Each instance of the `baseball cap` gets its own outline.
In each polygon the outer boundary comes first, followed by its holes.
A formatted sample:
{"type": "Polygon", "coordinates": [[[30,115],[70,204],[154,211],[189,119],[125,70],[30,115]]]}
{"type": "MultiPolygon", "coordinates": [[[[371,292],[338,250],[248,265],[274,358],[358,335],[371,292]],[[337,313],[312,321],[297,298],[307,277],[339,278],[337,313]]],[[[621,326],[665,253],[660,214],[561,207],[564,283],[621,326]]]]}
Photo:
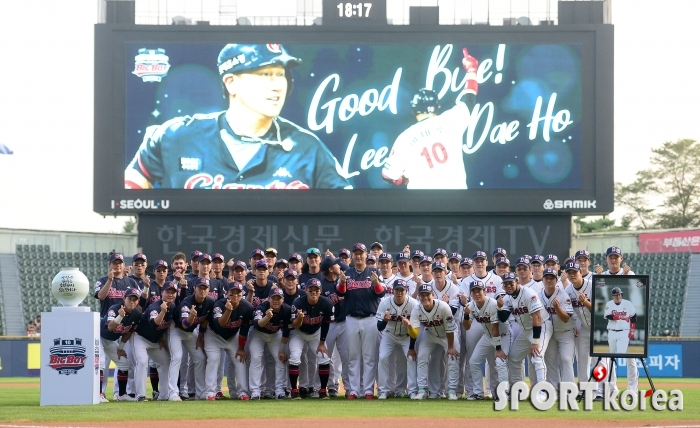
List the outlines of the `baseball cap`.
{"type": "Polygon", "coordinates": [[[432,265],[432,270],[446,270],[446,266],[443,262],[437,261],[435,261],[432,265]]]}
{"type": "Polygon", "coordinates": [[[501,278],[503,282],[517,281],[516,275],[512,272],[506,272],[501,278]]]}
{"type": "Polygon", "coordinates": [[[505,264],[509,266],[510,265],[510,261],[505,257],[499,257],[496,261],[495,263],[496,265],[505,263],[505,264]]]}
{"type": "Polygon", "coordinates": [[[530,263],[532,259],[532,256],[525,254],[526,255],[522,255],[521,257],[527,259],[528,263],[530,263]]]}
{"type": "Polygon", "coordinates": [[[340,263],[340,259],[336,259],[336,258],[331,256],[327,256],[321,261],[320,265],[320,269],[323,273],[324,272],[328,271],[333,265],[338,264],[340,263]]]}
{"type": "Polygon", "coordinates": [[[548,254],[545,260],[545,262],[552,261],[558,264],[559,264],[559,260],[557,256],[554,254],[548,254]]]}
{"type": "Polygon", "coordinates": [[[109,261],[111,263],[116,262],[114,261],[124,262],[124,258],[122,254],[120,253],[115,253],[110,256],[109,261]]]}
{"type": "Polygon", "coordinates": [[[242,268],[243,270],[247,270],[247,266],[245,262],[241,261],[236,261],[233,267],[234,271],[237,268],[242,268]]]}
{"type": "Polygon", "coordinates": [[[285,277],[293,276],[294,278],[298,278],[298,274],[295,270],[291,269],[286,269],[284,272],[284,277],[287,278],[285,277]]]}
{"type": "Polygon", "coordinates": [[[424,283],[420,285],[418,289],[418,294],[427,293],[433,294],[432,293],[433,290],[431,285],[429,284],[424,283]]]}
{"type": "Polygon", "coordinates": [[[406,252],[400,252],[396,254],[396,261],[399,262],[409,262],[410,260],[410,254],[406,252]]]}
{"type": "Polygon", "coordinates": [[[164,260],[157,260],[154,264],[153,268],[155,270],[161,267],[168,268],[168,263],[164,260]]]}
{"type": "Polygon", "coordinates": [[[590,255],[589,251],[585,250],[579,250],[575,253],[574,258],[577,259],[580,257],[585,257],[590,260],[590,255]]]}
{"type": "Polygon", "coordinates": [[[517,259],[516,266],[523,265],[529,268],[530,266],[530,262],[528,258],[524,257],[521,257],[517,259]]]}
{"type": "Polygon", "coordinates": [[[571,255],[572,256],[569,256],[565,259],[564,264],[571,263],[569,262],[574,262],[576,260],[575,256],[571,255]]]}
{"type": "Polygon", "coordinates": [[[393,282],[392,287],[393,290],[399,289],[402,289],[407,290],[408,288],[406,281],[402,279],[397,279],[393,282]]]}
{"type": "Polygon", "coordinates": [[[211,264],[212,260],[212,257],[208,254],[202,253],[199,258],[199,263],[201,263],[205,261],[209,261],[211,264]]]}
{"type": "Polygon", "coordinates": [[[460,261],[464,258],[458,253],[451,253],[449,260],[455,260],[460,261]]]}
{"type": "Polygon", "coordinates": [[[137,260],[142,260],[145,262],[147,262],[147,258],[145,254],[140,253],[136,253],[132,258],[132,263],[136,261],[137,260]]]}
{"type": "Polygon", "coordinates": [[[433,262],[433,258],[429,256],[425,255],[421,257],[420,262],[421,266],[424,263],[428,263],[432,264],[433,262]]]}
{"type": "Polygon", "coordinates": [[[164,291],[170,289],[177,290],[177,287],[175,283],[171,281],[166,281],[163,286],[161,291],[164,291]]]}
{"type": "Polygon", "coordinates": [[[545,260],[543,256],[538,254],[531,257],[530,265],[531,264],[536,264],[534,263],[543,264],[545,263],[545,260]]]}
{"type": "Polygon", "coordinates": [[[379,261],[385,260],[390,262],[393,261],[393,257],[388,253],[381,253],[378,258],[379,261]]]}
{"type": "Polygon", "coordinates": [[[469,266],[473,266],[473,261],[471,258],[465,257],[460,262],[460,266],[466,265],[469,266]]]}
{"type": "Polygon", "coordinates": [[[383,245],[379,242],[373,242],[373,243],[370,248],[371,249],[375,248],[376,247],[382,250],[383,250],[383,245]]]}
{"type": "Polygon", "coordinates": [[[447,257],[447,253],[445,249],[441,248],[439,248],[435,250],[433,257],[440,255],[447,257]]]}
{"type": "Polygon", "coordinates": [[[303,260],[302,256],[298,253],[292,253],[289,257],[288,259],[290,263],[293,260],[300,262],[304,261],[303,260]]]}
{"type": "Polygon", "coordinates": [[[487,260],[487,256],[485,252],[481,251],[476,251],[472,256],[473,261],[474,260],[481,259],[487,260]]]}
{"type": "Polygon", "coordinates": [[[372,254],[368,254],[367,258],[367,262],[371,261],[375,263],[377,262],[376,257],[372,254]]]}
{"type": "Polygon", "coordinates": [[[507,253],[505,249],[498,247],[500,248],[497,248],[493,251],[492,256],[494,257],[498,255],[500,255],[503,257],[507,257],[507,253]]]}
{"type": "Polygon", "coordinates": [[[275,287],[270,290],[268,298],[278,297],[283,298],[284,293],[282,289],[278,287],[275,287]]]}
{"type": "Polygon", "coordinates": [[[307,256],[314,255],[321,257],[321,253],[320,249],[313,247],[312,248],[308,248],[306,252],[307,256]]]}
{"type": "Polygon", "coordinates": [[[320,289],[322,288],[321,284],[319,280],[315,278],[310,278],[305,284],[305,288],[307,289],[311,287],[315,287],[320,289]]]}
{"type": "Polygon", "coordinates": [[[274,266],[277,267],[279,265],[284,265],[286,268],[289,264],[288,261],[285,259],[279,259],[275,262],[274,266]]]}
{"type": "Polygon", "coordinates": [[[232,290],[237,290],[241,292],[242,293],[244,288],[243,286],[240,282],[236,281],[233,281],[227,284],[227,291],[232,290]]]}
{"type": "Polygon", "coordinates": [[[411,259],[416,258],[417,258],[421,259],[424,255],[424,253],[422,251],[418,250],[414,250],[412,254],[411,259]]]}
{"type": "Polygon", "coordinates": [[[271,247],[270,247],[265,250],[265,254],[271,253],[272,255],[273,253],[276,258],[278,254],[278,252],[275,248],[271,247]]]}
{"type": "Polygon", "coordinates": [[[137,297],[137,298],[141,296],[142,292],[136,288],[128,288],[126,291],[124,299],[131,297],[137,297]]]}
{"type": "Polygon", "coordinates": [[[353,253],[354,251],[358,251],[367,252],[367,249],[365,245],[361,243],[357,243],[353,245],[352,249],[353,253]]]}
{"type": "Polygon", "coordinates": [[[614,246],[609,248],[606,251],[606,257],[610,256],[611,255],[615,255],[622,256],[622,253],[620,248],[614,246]]]}
{"type": "Polygon", "coordinates": [[[343,255],[348,256],[346,257],[351,257],[351,253],[348,249],[344,248],[341,248],[338,253],[338,257],[340,257],[343,255]]]}
{"type": "Polygon", "coordinates": [[[258,260],[254,265],[253,267],[254,269],[263,268],[267,270],[268,267],[265,261],[263,260],[258,260]]]}
{"type": "Polygon", "coordinates": [[[543,274],[543,276],[545,276],[549,275],[557,277],[557,272],[555,269],[551,268],[545,268],[543,274]]]}
{"type": "Polygon", "coordinates": [[[615,287],[614,289],[613,287],[611,294],[614,295],[621,295],[622,293],[621,289],[619,287],[615,287]]]}
{"type": "Polygon", "coordinates": [[[578,263],[574,262],[570,263],[567,263],[565,266],[565,271],[573,270],[578,272],[579,270],[580,272],[580,266],[578,263]]]}
{"type": "Polygon", "coordinates": [[[257,255],[258,256],[264,257],[264,253],[259,249],[255,249],[250,253],[250,257],[248,258],[252,258],[257,255]]]}
{"type": "Polygon", "coordinates": [[[206,278],[202,278],[200,277],[195,279],[194,284],[195,287],[206,286],[208,289],[209,285],[209,280],[206,278]]]}
{"type": "Polygon", "coordinates": [[[219,253],[216,253],[212,255],[212,261],[218,259],[222,261],[222,262],[226,260],[225,259],[223,255],[219,253]]]}
{"type": "Polygon", "coordinates": [[[192,252],[191,252],[190,256],[190,260],[194,260],[195,258],[199,258],[201,255],[203,253],[197,250],[196,250],[192,252]]]}
{"type": "Polygon", "coordinates": [[[485,290],[485,286],[483,282],[479,280],[474,281],[470,282],[469,287],[470,291],[474,289],[480,289],[485,290]]]}

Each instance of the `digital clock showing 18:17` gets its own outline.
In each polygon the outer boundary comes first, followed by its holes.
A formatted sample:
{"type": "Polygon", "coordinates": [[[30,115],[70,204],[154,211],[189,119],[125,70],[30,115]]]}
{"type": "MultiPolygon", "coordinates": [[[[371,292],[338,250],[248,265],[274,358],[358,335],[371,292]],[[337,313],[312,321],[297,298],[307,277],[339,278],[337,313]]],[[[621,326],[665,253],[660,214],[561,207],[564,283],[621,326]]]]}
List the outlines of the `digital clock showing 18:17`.
{"type": "Polygon", "coordinates": [[[371,12],[373,4],[371,3],[361,3],[343,2],[337,3],[338,15],[339,18],[372,18],[371,12]]]}

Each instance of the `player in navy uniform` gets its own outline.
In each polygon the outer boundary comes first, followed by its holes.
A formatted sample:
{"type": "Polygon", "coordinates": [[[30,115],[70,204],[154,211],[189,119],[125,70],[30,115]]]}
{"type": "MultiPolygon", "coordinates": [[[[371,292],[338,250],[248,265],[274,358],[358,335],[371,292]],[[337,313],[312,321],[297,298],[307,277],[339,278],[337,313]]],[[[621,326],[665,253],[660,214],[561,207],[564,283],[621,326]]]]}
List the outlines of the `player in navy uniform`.
{"type": "Polygon", "coordinates": [[[333,397],[337,396],[339,388],[338,378],[340,374],[345,384],[349,383],[348,364],[348,353],[345,330],[346,322],[346,317],[344,309],[344,297],[339,294],[336,287],[341,280],[346,282],[345,271],[350,268],[343,262],[341,258],[326,257],[321,263],[320,268],[324,275],[321,281],[322,289],[322,296],[329,298],[333,302],[335,316],[334,320],[330,323],[329,330],[326,341],[326,346],[329,351],[331,359],[331,373],[328,388],[328,392],[329,396],[333,397]],[[334,356],[339,357],[334,359],[334,356]]]}
{"type": "MultiPolygon", "coordinates": [[[[158,260],[154,263],[155,279],[150,279],[149,283],[144,283],[144,287],[139,302],[139,306],[145,311],[153,303],[157,301],[161,298],[162,288],[165,284],[168,270],[168,264],[163,260],[158,260]]],[[[150,377],[154,400],[158,398],[160,393],[159,387],[160,383],[160,378],[157,363],[151,361],[149,365],[149,377],[150,377]]],[[[139,392],[135,391],[137,397],[139,392]]],[[[136,372],[136,366],[133,371],[136,372]]],[[[138,364],[139,361],[134,362],[138,364]]],[[[165,398],[167,399],[167,394],[165,398]]]]}
{"type": "Polygon", "coordinates": [[[278,287],[277,283],[268,276],[268,266],[264,260],[259,260],[252,266],[255,277],[255,279],[249,279],[246,284],[247,289],[246,294],[246,299],[256,308],[262,303],[266,301],[272,288],[277,288],[278,287]]]}
{"type": "Polygon", "coordinates": [[[190,280],[193,279],[197,278],[199,275],[198,269],[198,265],[199,257],[203,254],[201,251],[195,250],[191,253],[190,258],[190,265],[192,269],[191,272],[186,275],[186,279],[190,280]]]}
{"type": "MultiPolygon", "coordinates": [[[[316,355],[315,350],[305,346],[305,352],[302,354],[301,361],[299,381],[301,398],[306,398],[312,395],[317,395],[314,391],[314,382],[317,370],[316,367],[316,355]]],[[[320,271],[321,251],[317,248],[313,247],[307,249],[306,256],[306,261],[303,265],[298,280],[301,288],[304,289],[306,283],[312,278],[320,281],[323,277],[323,273],[320,271]]],[[[292,337],[296,334],[293,329],[290,336],[290,344],[292,337]]],[[[317,384],[320,386],[320,379],[317,384]]]]}
{"type": "Polygon", "coordinates": [[[161,125],[147,128],[142,145],[125,171],[125,188],[137,188],[234,189],[279,189],[348,188],[350,183],[338,173],[338,163],[324,144],[311,132],[279,116],[294,82],[290,69],[300,64],[300,60],[288,54],[280,44],[254,45],[227,44],[220,52],[217,65],[222,80],[224,96],[229,102],[228,111],[173,118],[161,125]]]}
{"type": "Polygon", "coordinates": [[[285,399],[286,373],[286,367],[287,355],[284,349],[288,341],[291,323],[291,307],[283,302],[283,290],[279,288],[272,288],[267,299],[254,310],[253,328],[250,335],[249,346],[250,359],[249,380],[252,400],[259,400],[261,395],[261,381],[263,368],[265,360],[265,347],[275,362],[275,392],[277,399],[285,399]]]}
{"type": "Polygon", "coordinates": [[[177,379],[183,354],[183,344],[189,356],[194,362],[194,375],[196,394],[197,399],[206,399],[205,380],[205,360],[203,339],[207,329],[208,321],[213,311],[215,300],[208,296],[209,280],[205,278],[197,278],[194,294],[185,298],[178,307],[175,314],[175,321],[169,332],[169,349],[171,356],[169,387],[171,401],[181,401],[177,395],[177,379]]]}
{"type": "Polygon", "coordinates": [[[195,284],[199,278],[207,278],[209,281],[209,286],[208,295],[215,301],[223,297],[226,293],[224,289],[226,285],[225,281],[214,278],[211,278],[212,257],[208,254],[203,253],[199,257],[197,265],[198,265],[198,277],[193,280],[188,281],[188,295],[194,294],[195,284]]]}
{"type": "Polygon", "coordinates": [[[205,336],[205,350],[207,357],[206,383],[207,395],[207,400],[216,400],[217,377],[221,350],[225,350],[235,369],[235,375],[240,386],[237,397],[242,400],[248,400],[248,380],[246,363],[247,355],[244,349],[247,339],[249,328],[253,319],[253,306],[247,301],[242,299],[243,285],[238,282],[232,282],[229,287],[227,295],[215,303],[211,322],[205,336]]]}
{"type": "Polygon", "coordinates": [[[330,324],[334,319],[334,307],[331,300],[321,295],[322,287],[320,281],[312,277],[306,284],[307,296],[296,299],[291,308],[292,324],[296,332],[290,339],[290,349],[288,373],[292,390],[291,395],[293,399],[300,399],[297,383],[302,352],[306,346],[315,351],[321,387],[318,392],[320,399],[328,399],[327,386],[330,373],[330,356],[325,344],[330,324]]]}
{"type": "Polygon", "coordinates": [[[354,267],[346,272],[346,280],[338,283],[336,291],[345,298],[346,330],[346,339],[349,355],[348,365],[349,375],[349,389],[347,399],[356,399],[359,393],[363,393],[366,399],[374,399],[374,386],[377,376],[378,332],[374,318],[380,301],[385,295],[385,286],[380,282],[377,270],[366,265],[367,251],[365,244],[358,243],[353,246],[353,255],[354,267]]]}
{"type": "MultiPolygon", "coordinates": [[[[154,399],[168,400],[169,396],[168,386],[170,357],[163,340],[164,334],[170,327],[176,309],[175,300],[177,293],[177,287],[175,283],[169,281],[163,283],[158,299],[150,303],[143,312],[137,329],[137,333],[134,337],[134,354],[136,363],[135,376],[135,391],[137,399],[145,396],[145,381],[146,369],[151,361],[155,366],[160,384],[154,390],[159,391],[159,395],[154,395],[154,399]]],[[[160,262],[166,263],[160,259],[156,264],[160,262]]]]}
{"type": "MultiPolygon", "coordinates": [[[[115,362],[117,369],[116,373],[118,388],[115,392],[114,397],[116,401],[135,401],[135,399],[128,395],[126,389],[130,364],[126,349],[132,333],[139,324],[141,313],[138,306],[140,290],[134,287],[126,290],[123,302],[111,306],[100,324],[100,339],[102,367],[107,368],[106,362],[107,358],[115,362]]],[[[104,397],[104,388],[101,392],[101,397],[104,397]]],[[[133,351],[128,346],[129,354],[133,351]]],[[[101,371],[102,378],[105,371],[101,371]]]]}
{"type": "Polygon", "coordinates": [[[284,303],[291,306],[296,299],[302,297],[306,297],[306,292],[298,286],[298,276],[296,271],[288,269],[284,271],[282,284],[284,292],[284,303]]]}
{"type": "Polygon", "coordinates": [[[306,262],[302,268],[301,272],[299,276],[299,283],[302,287],[312,278],[318,279],[319,281],[324,277],[320,270],[321,254],[320,250],[317,248],[308,248],[307,253],[306,262]]]}

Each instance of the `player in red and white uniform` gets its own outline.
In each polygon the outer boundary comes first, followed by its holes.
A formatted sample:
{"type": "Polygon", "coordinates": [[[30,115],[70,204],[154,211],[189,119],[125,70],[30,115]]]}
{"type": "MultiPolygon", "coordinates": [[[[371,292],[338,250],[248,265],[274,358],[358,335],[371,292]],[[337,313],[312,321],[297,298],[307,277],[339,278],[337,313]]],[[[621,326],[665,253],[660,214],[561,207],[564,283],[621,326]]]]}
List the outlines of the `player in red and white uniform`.
{"type": "Polygon", "coordinates": [[[412,111],[418,122],[410,127],[398,136],[385,163],[381,176],[397,185],[406,184],[409,189],[467,189],[467,181],[463,151],[464,133],[470,125],[470,110],[474,105],[478,89],[477,76],[478,61],[468,54],[467,48],[463,48],[462,64],[467,73],[465,87],[453,108],[441,113],[438,95],[430,89],[421,89],[414,97],[411,103],[412,111]]]}
{"type": "Polygon", "coordinates": [[[612,295],[613,299],[606,304],[604,316],[608,321],[607,325],[609,350],[610,354],[626,354],[629,343],[629,340],[634,337],[634,329],[636,325],[636,310],[630,301],[622,298],[622,291],[618,286],[612,289],[612,295]]]}
{"type": "Polygon", "coordinates": [[[565,292],[563,287],[557,282],[559,271],[552,268],[545,268],[543,276],[544,289],[539,292],[538,296],[550,316],[550,321],[553,328],[553,333],[548,345],[545,355],[545,362],[547,369],[547,379],[558,392],[560,382],[574,382],[573,360],[575,348],[575,323],[573,317],[573,309],[569,295],[565,292]]]}

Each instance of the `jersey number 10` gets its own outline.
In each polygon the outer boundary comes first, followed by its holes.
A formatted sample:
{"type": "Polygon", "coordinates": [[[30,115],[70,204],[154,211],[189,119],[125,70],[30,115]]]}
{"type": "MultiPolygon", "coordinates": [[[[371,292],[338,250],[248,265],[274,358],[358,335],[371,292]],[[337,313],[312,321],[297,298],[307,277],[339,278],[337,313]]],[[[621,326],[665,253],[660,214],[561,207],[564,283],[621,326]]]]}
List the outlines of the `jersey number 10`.
{"type": "Polygon", "coordinates": [[[430,169],[434,168],[433,159],[440,164],[444,164],[448,159],[448,155],[445,148],[441,143],[438,142],[433,144],[432,149],[432,157],[427,147],[424,147],[420,154],[425,157],[427,162],[430,169]]]}

